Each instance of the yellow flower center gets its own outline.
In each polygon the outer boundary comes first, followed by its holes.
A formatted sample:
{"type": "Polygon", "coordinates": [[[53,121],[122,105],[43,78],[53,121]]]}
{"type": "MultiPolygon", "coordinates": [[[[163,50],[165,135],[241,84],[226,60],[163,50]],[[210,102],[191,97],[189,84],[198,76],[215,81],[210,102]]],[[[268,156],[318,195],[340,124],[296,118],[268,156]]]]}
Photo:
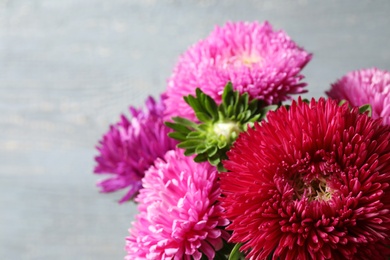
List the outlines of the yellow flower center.
{"type": "Polygon", "coordinates": [[[301,199],[304,197],[308,198],[309,202],[312,201],[329,201],[332,197],[332,191],[328,185],[327,186],[326,179],[324,178],[314,179],[308,183],[304,182],[301,177],[296,179],[295,184],[295,194],[297,199],[301,199]]]}
{"type": "Polygon", "coordinates": [[[256,54],[240,54],[242,55],[233,56],[226,59],[222,64],[224,68],[231,66],[236,67],[246,66],[246,67],[250,68],[255,64],[257,64],[261,62],[262,60],[261,56],[260,56],[256,54]]]}

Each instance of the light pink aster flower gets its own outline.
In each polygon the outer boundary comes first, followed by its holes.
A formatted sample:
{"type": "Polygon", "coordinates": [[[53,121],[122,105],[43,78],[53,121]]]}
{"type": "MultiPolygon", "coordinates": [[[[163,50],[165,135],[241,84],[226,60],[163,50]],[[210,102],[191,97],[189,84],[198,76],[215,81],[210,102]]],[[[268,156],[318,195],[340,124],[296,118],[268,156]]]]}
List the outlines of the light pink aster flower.
{"type": "Polygon", "coordinates": [[[328,96],[334,99],[342,100],[344,99],[354,106],[361,106],[369,103],[372,107],[372,117],[374,118],[383,117],[383,124],[390,124],[390,72],[384,70],[380,70],[376,68],[372,68],[370,69],[364,69],[350,72],[344,76],[342,78],[332,85],[330,91],[326,92],[328,96]]]}
{"type": "Polygon", "coordinates": [[[351,110],[347,104],[340,106],[333,100],[320,99],[317,103],[314,99],[308,104],[300,100],[293,103],[289,110],[284,107],[267,114],[267,122],[263,122],[241,134],[228,154],[229,159],[223,163],[228,172],[220,174],[223,206],[226,210],[226,217],[233,222],[226,228],[233,231],[231,241],[243,243],[241,250],[249,252],[248,259],[265,259],[270,256],[274,259],[388,259],[390,252],[390,127],[381,124],[381,120],[369,118],[366,114],[361,114],[356,107],[351,110]]]}
{"type": "Polygon", "coordinates": [[[140,259],[200,259],[203,254],[209,259],[213,259],[216,251],[222,248],[224,239],[228,239],[228,234],[221,227],[227,225],[227,221],[221,217],[222,209],[217,200],[220,195],[220,189],[217,180],[217,172],[216,168],[207,163],[197,163],[193,161],[193,157],[184,156],[182,150],[171,150],[165,156],[165,160],[157,159],[154,165],[147,171],[143,180],[143,188],[137,197],[139,213],[127,239],[126,248],[128,254],[125,259],[129,260],[140,259]]]}
{"type": "Polygon", "coordinates": [[[126,188],[129,190],[119,202],[127,201],[136,195],[141,186],[141,181],[146,170],[152,165],[156,158],[162,158],[167,151],[174,148],[177,142],[167,136],[170,129],[164,125],[163,118],[164,105],[162,101],[157,102],[150,96],[146,101],[146,111],[130,107],[132,118],[128,119],[123,114],[119,123],[110,126],[110,130],[105,134],[97,147],[99,154],[95,159],[97,163],[94,172],[98,174],[111,174],[112,177],[97,183],[102,192],[111,192],[126,188]]]}
{"type": "Polygon", "coordinates": [[[183,96],[194,94],[197,87],[220,103],[224,85],[231,81],[235,90],[242,92],[248,92],[251,98],[263,99],[268,104],[276,104],[289,98],[288,95],[304,92],[305,83],[299,82],[303,77],[300,73],[301,69],[310,61],[311,55],[295,44],[284,31],[273,31],[272,26],[267,22],[260,24],[256,22],[228,22],[222,27],[217,27],[208,37],[189,48],[180,58],[168,82],[166,105],[167,107],[165,118],[169,119],[173,116],[178,116],[195,119],[193,111],[183,100],[183,96]]]}

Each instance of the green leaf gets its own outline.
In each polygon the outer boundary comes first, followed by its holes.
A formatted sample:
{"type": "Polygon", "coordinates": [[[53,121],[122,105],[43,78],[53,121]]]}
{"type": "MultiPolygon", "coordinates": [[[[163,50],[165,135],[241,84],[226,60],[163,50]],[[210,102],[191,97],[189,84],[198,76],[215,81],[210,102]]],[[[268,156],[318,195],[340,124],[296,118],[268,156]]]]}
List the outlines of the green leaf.
{"type": "Polygon", "coordinates": [[[165,122],[165,125],[174,130],[178,132],[185,133],[189,133],[192,131],[189,128],[183,125],[176,123],[169,122],[165,122]]]}
{"type": "Polygon", "coordinates": [[[206,124],[201,124],[197,126],[199,127],[198,128],[206,133],[207,133],[206,136],[207,138],[207,135],[210,129],[210,125],[206,124]]]}
{"type": "Polygon", "coordinates": [[[206,138],[206,134],[204,132],[200,131],[193,131],[189,133],[188,132],[187,138],[190,139],[204,139],[206,138]]]}
{"type": "Polygon", "coordinates": [[[231,118],[232,116],[233,114],[234,116],[234,107],[233,106],[229,106],[227,107],[226,116],[227,118],[231,118]]]}
{"type": "Polygon", "coordinates": [[[274,111],[278,109],[280,106],[278,105],[270,105],[263,107],[261,110],[262,114],[265,114],[270,111],[274,111]]]}
{"type": "Polygon", "coordinates": [[[166,125],[175,131],[168,135],[180,141],[177,147],[185,149],[185,155],[189,155],[196,154],[194,161],[208,161],[220,170],[224,170],[221,160],[226,159],[226,153],[237,137],[240,131],[244,131],[255,122],[264,118],[267,111],[275,109],[280,106],[272,106],[264,107],[264,102],[257,99],[251,99],[248,93],[241,94],[239,91],[235,91],[231,82],[228,82],[223,90],[221,103],[218,105],[213,98],[206,94],[198,87],[195,91],[195,95],[189,95],[183,98],[193,110],[197,118],[198,122],[194,122],[185,118],[177,117],[172,118],[173,122],[166,123],[166,125]]]}
{"type": "Polygon", "coordinates": [[[198,154],[202,154],[206,152],[208,148],[206,145],[202,144],[198,146],[197,145],[195,152],[198,154]]]}
{"type": "Polygon", "coordinates": [[[184,134],[177,132],[170,132],[172,133],[168,133],[168,136],[174,139],[179,141],[183,141],[187,139],[187,135],[185,134],[184,134]]]}
{"type": "Polygon", "coordinates": [[[224,140],[220,140],[218,143],[218,149],[222,149],[226,147],[228,145],[225,137],[224,140]]]}
{"type": "Polygon", "coordinates": [[[233,86],[231,82],[228,82],[225,86],[222,96],[222,99],[224,103],[229,104],[231,99],[233,95],[233,86]]]}
{"type": "Polygon", "coordinates": [[[239,260],[241,258],[241,254],[239,250],[242,244],[240,243],[239,243],[235,245],[230,254],[228,260],[239,260]]]}
{"type": "Polygon", "coordinates": [[[238,135],[236,132],[232,132],[230,137],[231,139],[231,140],[235,141],[237,139],[238,135]]]}
{"type": "Polygon", "coordinates": [[[216,166],[220,163],[220,158],[218,157],[209,157],[208,160],[211,165],[216,166]]]}
{"type": "Polygon", "coordinates": [[[195,148],[199,145],[199,141],[195,139],[191,139],[184,141],[178,144],[177,147],[182,148],[187,148],[185,149],[191,148],[195,148]]]}
{"type": "Polygon", "coordinates": [[[213,120],[214,118],[214,120],[218,119],[218,107],[214,100],[210,97],[208,95],[204,102],[205,107],[206,109],[209,113],[213,120]]]}
{"type": "Polygon", "coordinates": [[[195,149],[193,148],[189,148],[185,150],[184,153],[185,156],[189,156],[195,154],[195,149]]]}
{"type": "Polygon", "coordinates": [[[208,148],[207,151],[208,156],[210,157],[214,156],[217,152],[218,150],[216,146],[212,146],[208,148]]]}
{"type": "Polygon", "coordinates": [[[263,107],[261,110],[261,114],[259,115],[259,119],[262,120],[266,117],[268,112],[270,111],[274,111],[278,109],[281,106],[277,105],[270,105],[263,107]]]}
{"type": "Polygon", "coordinates": [[[228,171],[224,168],[222,163],[220,162],[217,166],[218,173],[219,172],[226,172],[228,171]]]}
{"type": "Polygon", "coordinates": [[[185,102],[192,108],[193,108],[194,111],[197,111],[202,108],[199,106],[199,102],[197,101],[196,97],[192,96],[193,95],[189,95],[185,97],[184,98],[185,102]]]}
{"type": "Polygon", "coordinates": [[[198,121],[204,122],[213,121],[213,117],[210,114],[202,112],[195,112],[196,117],[200,120],[198,121]]]}
{"type": "Polygon", "coordinates": [[[338,105],[341,106],[346,103],[347,103],[347,100],[344,99],[340,101],[338,105]]]}
{"type": "Polygon", "coordinates": [[[197,129],[197,124],[194,122],[185,118],[179,117],[173,117],[172,120],[177,123],[182,125],[196,129],[197,129]]]}
{"type": "Polygon", "coordinates": [[[197,162],[203,162],[207,161],[208,157],[206,153],[201,153],[203,154],[197,154],[199,155],[195,156],[194,161],[197,162]]]}
{"type": "Polygon", "coordinates": [[[370,104],[366,104],[359,107],[359,112],[362,113],[368,113],[368,116],[371,117],[372,115],[372,108],[370,104]]]}

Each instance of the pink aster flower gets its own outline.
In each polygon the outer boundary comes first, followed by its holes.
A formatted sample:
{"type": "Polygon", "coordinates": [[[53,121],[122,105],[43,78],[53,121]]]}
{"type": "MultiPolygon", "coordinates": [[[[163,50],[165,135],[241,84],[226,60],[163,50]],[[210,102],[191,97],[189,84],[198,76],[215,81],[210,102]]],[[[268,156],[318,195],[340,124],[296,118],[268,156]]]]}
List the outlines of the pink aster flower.
{"type": "Polygon", "coordinates": [[[374,68],[366,69],[354,71],[347,74],[331,86],[331,90],[326,93],[331,98],[340,100],[344,99],[354,106],[361,106],[369,103],[372,107],[372,117],[374,118],[383,117],[383,124],[390,124],[390,72],[374,68]]]}
{"type": "Polygon", "coordinates": [[[165,118],[169,119],[173,116],[178,116],[195,119],[194,114],[189,106],[184,102],[183,97],[194,93],[197,87],[220,103],[224,86],[230,81],[233,85],[235,90],[242,92],[248,92],[251,98],[263,99],[268,104],[276,104],[289,98],[288,95],[304,92],[305,83],[299,82],[303,77],[300,73],[301,69],[310,61],[311,55],[294,43],[284,31],[273,31],[272,26],[267,22],[260,24],[256,22],[228,22],[222,27],[217,27],[208,37],[189,48],[180,58],[168,82],[166,105],[167,107],[165,118]]]}
{"type": "Polygon", "coordinates": [[[126,201],[132,198],[137,193],[141,186],[141,181],[146,170],[152,165],[156,158],[162,158],[167,151],[174,148],[177,142],[167,136],[170,129],[164,125],[162,116],[165,108],[161,100],[158,104],[151,96],[146,100],[146,111],[130,107],[132,118],[128,119],[123,115],[118,123],[110,126],[110,130],[105,134],[97,147],[99,154],[95,159],[97,163],[94,172],[98,174],[103,174],[107,173],[113,176],[98,183],[102,192],[111,192],[126,188],[129,189],[120,202],[126,201]]]}
{"type": "Polygon", "coordinates": [[[386,259],[390,254],[388,247],[390,243],[390,127],[381,124],[381,120],[371,118],[364,114],[360,114],[357,108],[350,110],[348,104],[340,106],[333,100],[320,99],[317,103],[314,99],[308,104],[301,101],[294,102],[289,110],[283,107],[274,112],[269,112],[267,118],[268,122],[257,123],[253,129],[241,134],[228,154],[228,159],[224,165],[229,172],[221,173],[222,205],[226,210],[226,216],[232,223],[226,228],[233,231],[231,241],[243,243],[241,250],[248,252],[248,257],[252,259],[264,259],[271,254],[273,259],[386,259]]]}
{"type": "Polygon", "coordinates": [[[216,168],[207,163],[195,163],[192,157],[184,156],[182,150],[171,150],[165,156],[165,160],[157,159],[154,166],[147,171],[143,180],[143,187],[136,199],[139,203],[138,208],[140,213],[137,217],[126,243],[127,260],[140,259],[200,259],[203,254],[209,259],[213,259],[217,250],[221,249],[224,240],[228,239],[228,233],[220,228],[226,225],[227,221],[221,217],[222,209],[217,200],[220,195],[220,191],[216,168]]]}

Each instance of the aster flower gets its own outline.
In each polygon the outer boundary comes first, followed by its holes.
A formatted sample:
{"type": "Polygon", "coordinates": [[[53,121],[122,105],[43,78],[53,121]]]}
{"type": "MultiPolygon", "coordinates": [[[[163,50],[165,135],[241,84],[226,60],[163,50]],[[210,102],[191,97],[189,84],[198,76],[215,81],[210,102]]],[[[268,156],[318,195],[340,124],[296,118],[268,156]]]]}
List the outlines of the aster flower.
{"type": "Polygon", "coordinates": [[[163,160],[158,158],[154,165],[147,171],[143,180],[143,188],[137,197],[139,213],[127,239],[126,246],[128,260],[139,259],[201,259],[202,254],[209,259],[213,259],[217,251],[223,247],[223,239],[228,239],[228,233],[220,228],[226,225],[227,221],[221,217],[222,208],[217,202],[220,192],[216,168],[207,163],[195,163],[192,157],[185,157],[182,150],[176,149],[167,152],[163,160]]]}
{"type": "Polygon", "coordinates": [[[264,259],[270,256],[274,259],[386,259],[390,254],[388,247],[390,243],[390,163],[390,127],[381,124],[381,119],[373,119],[359,112],[358,108],[350,109],[347,103],[339,107],[335,100],[320,99],[317,103],[314,99],[308,104],[300,100],[293,103],[288,111],[284,106],[267,115],[267,122],[256,123],[254,128],[240,135],[228,153],[228,160],[223,163],[228,172],[221,173],[222,205],[226,210],[225,215],[232,223],[226,228],[233,231],[231,242],[243,243],[241,250],[248,253],[250,259],[264,259]]]}
{"type": "Polygon", "coordinates": [[[116,125],[111,125],[109,131],[105,134],[97,147],[99,154],[95,159],[97,164],[93,172],[99,174],[111,174],[111,177],[98,183],[102,192],[111,192],[126,188],[129,189],[120,202],[126,201],[132,198],[138,191],[141,187],[141,181],[146,170],[152,165],[156,158],[162,158],[167,151],[174,148],[177,142],[167,136],[170,129],[164,125],[162,116],[165,108],[162,101],[157,102],[150,96],[146,101],[146,111],[130,107],[132,118],[129,119],[122,115],[120,120],[116,125]]]}
{"type": "Polygon", "coordinates": [[[331,86],[331,90],[327,92],[328,96],[334,99],[343,100],[347,100],[352,106],[359,106],[367,104],[370,104],[372,108],[372,117],[375,118],[383,117],[383,123],[389,125],[390,123],[390,72],[373,68],[370,69],[364,69],[350,72],[343,77],[331,86]]]}
{"type": "Polygon", "coordinates": [[[267,22],[260,24],[256,22],[228,22],[222,27],[217,27],[208,37],[189,48],[180,58],[168,82],[166,105],[167,109],[165,115],[166,121],[175,116],[185,117],[191,120],[196,120],[193,111],[183,100],[183,96],[194,94],[197,87],[210,96],[219,104],[224,87],[228,82],[232,82],[234,88],[242,93],[247,92],[251,98],[263,100],[267,104],[275,104],[288,99],[288,95],[304,92],[305,83],[299,82],[303,77],[300,73],[301,69],[310,61],[311,55],[298,46],[282,31],[273,31],[272,26],[267,22]]]}

